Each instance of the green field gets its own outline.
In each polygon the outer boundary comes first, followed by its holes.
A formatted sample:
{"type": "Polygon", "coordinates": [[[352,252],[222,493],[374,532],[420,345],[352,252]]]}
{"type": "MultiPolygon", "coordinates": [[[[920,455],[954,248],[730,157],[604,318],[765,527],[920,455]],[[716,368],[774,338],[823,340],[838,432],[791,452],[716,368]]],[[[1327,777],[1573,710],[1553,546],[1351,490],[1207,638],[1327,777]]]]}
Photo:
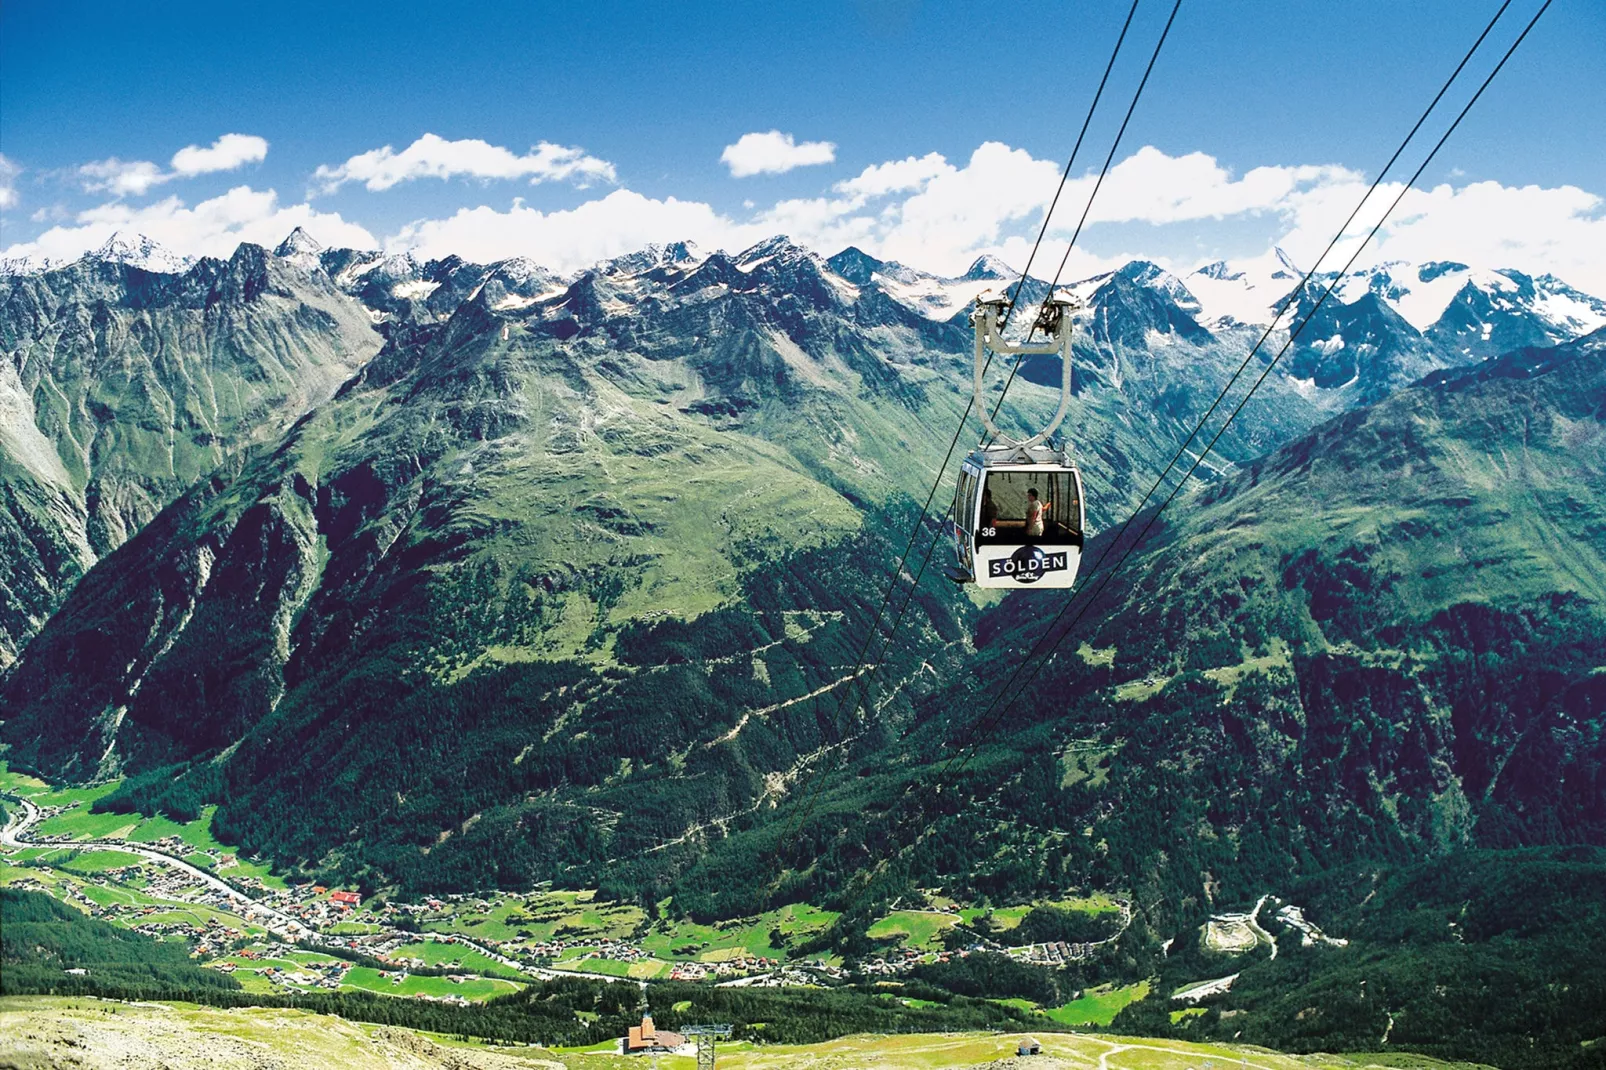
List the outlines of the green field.
{"type": "Polygon", "coordinates": [[[143,860],[137,856],[126,852],[113,850],[81,850],[74,848],[60,848],[43,856],[42,861],[52,867],[73,873],[86,874],[99,873],[140,864],[143,860]]]}
{"type": "Polygon", "coordinates": [[[1149,994],[1150,983],[1146,980],[1135,985],[1120,987],[1103,986],[1090,990],[1080,998],[1045,1012],[1050,1019],[1065,1025],[1080,1026],[1085,1025],[1108,1026],[1115,1016],[1130,1003],[1144,998],[1149,994]]]}
{"type": "Polygon", "coordinates": [[[0,791],[29,798],[40,806],[70,805],[76,802],[88,803],[106,794],[115,787],[115,783],[83,788],[54,788],[43,781],[19,772],[12,772],[4,761],[0,761],[0,791]]]}
{"type": "MultiPolygon", "coordinates": [[[[18,851],[9,858],[0,858],[0,885],[35,880],[59,899],[67,901],[69,887],[101,907],[156,908],[152,914],[122,914],[114,920],[128,926],[154,922],[173,922],[203,926],[213,920],[249,934],[261,934],[261,927],[226,911],[153,896],[143,891],[138,883],[98,884],[114,858],[124,865],[136,860],[134,856],[112,851],[86,851],[70,862],[65,862],[69,870],[81,870],[86,876],[59,869],[49,869],[15,865],[11,860],[23,853],[18,851]],[[89,858],[89,865],[80,867],[79,862],[89,858]]],[[[66,859],[72,852],[69,848],[32,852],[34,857],[66,859]]]]}
{"type": "Polygon", "coordinates": [[[344,974],[343,986],[385,994],[401,996],[425,995],[439,997],[454,995],[475,1001],[479,1001],[516,991],[521,987],[512,982],[487,978],[469,978],[457,984],[444,977],[407,975],[402,981],[396,982],[381,976],[379,971],[366,967],[354,967],[344,974]]]}
{"type": "Polygon", "coordinates": [[[507,972],[509,968],[486,955],[466,946],[426,940],[403,946],[392,952],[392,957],[418,959],[424,966],[450,968],[459,967],[470,972],[507,972]]]}
{"type": "Polygon", "coordinates": [[[866,934],[873,939],[901,938],[902,945],[916,949],[935,951],[941,949],[941,935],[960,922],[960,918],[952,914],[929,911],[913,911],[901,910],[892,912],[869,927],[866,934]]]}
{"type": "Polygon", "coordinates": [[[288,971],[294,971],[306,964],[287,957],[259,957],[248,959],[238,955],[228,955],[214,961],[234,964],[239,970],[253,971],[268,967],[274,967],[288,971]]]}
{"type": "Polygon", "coordinates": [[[474,900],[450,904],[444,911],[423,918],[423,927],[430,932],[457,933],[498,941],[526,939],[541,941],[555,938],[583,936],[601,939],[627,939],[646,918],[645,912],[633,905],[594,902],[594,892],[540,892],[526,896],[493,892],[483,898],[484,907],[474,900]]]}
{"type": "Polygon", "coordinates": [[[1031,907],[1023,905],[995,908],[967,907],[958,909],[957,912],[967,926],[974,926],[988,921],[995,930],[1009,930],[1017,927],[1031,907]]]}
{"type": "Polygon", "coordinates": [[[964,907],[957,910],[966,925],[974,926],[989,920],[994,931],[1007,931],[1018,927],[1027,914],[1036,907],[1045,906],[1071,911],[1096,915],[1119,912],[1121,906],[1108,895],[1096,894],[1086,897],[1044,901],[1028,904],[993,908],[973,907],[964,907]]]}
{"type": "Polygon", "coordinates": [[[577,948],[573,953],[560,956],[556,963],[559,968],[616,977],[626,977],[630,975],[631,963],[611,959],[597,958],[585,958],[586,952],[577,948]]]}
{"type": "Polygon", "coordinates": [[[740,952],[752,957],[782,958],[787,949],[804,939],[829,927],[839,915],[834,912],[802,904],[793,904],[757,916],[707,925],[684,921],[657,928],[639,941],[641,947],[662,959],[694,960],[706,962],[726,961],[737,956],[732,952],[740,952]],[[770,933],[777,928],[781,930],[785,947],[778,949],[772,945],[770,933]]]}

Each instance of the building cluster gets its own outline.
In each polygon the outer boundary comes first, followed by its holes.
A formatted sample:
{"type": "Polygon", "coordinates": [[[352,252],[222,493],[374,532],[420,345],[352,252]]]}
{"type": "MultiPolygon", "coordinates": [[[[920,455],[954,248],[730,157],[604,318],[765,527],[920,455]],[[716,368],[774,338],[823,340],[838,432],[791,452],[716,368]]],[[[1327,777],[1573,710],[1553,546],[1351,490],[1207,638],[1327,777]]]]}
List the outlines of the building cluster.
{"type": "Polygon", "coordinates": [[[1317,925],[1306,918],[1301,907],[1293,904],[1283,904],[1275,915],[1277,920],[1301,933],[1302,946],[1308,947],[1318,944],[1325,944],[1337,947],[1347,946],[1348,939],[1328,936],[1317,925]]]}
{"type": "MultiPolygon", "coordinates": [[[[177,936],[194,944],[193,955],[200,957],[221,953],[234,941],[243,938],[246,934],[242,929],[227,925],[215,918],[209,918],[202,924],[171,920],[148,921],[135,923],[128,927],[134,931],[158,938],[177,936]]],[[[160,916],[162,909],[153,907],[137,908],[139,916],[160,916]]]]}
{"type": "Polygon", "coordinates": [[[874,976],[890,976],[902,974],[923,963],[946,962],[955,957],[965,957],[972,950],[933,952],[904,947],[890,950],[879,955],[861,960],[859,967],[860,972],[874,976]]]}
{"type": "MultiPolygon", "coordinates": [[[[278,986],[302,990],[309,988],[321,988],[329,990],[338,990],[346,974],[352,967],[351,963],[338,959],[323,963],[300,963],[295,971],[272,965],[257,967],[254,971],[278,986]]],[[[221,964],[216,968],[223,969],[226,964],[221,964]]]]}
{"type": "Polygon", "coordinates": [[[1042,965],[1061,966],[1071,963],[1085,961],[1094,957],[1105,941],[1081,943],[1056,942],[1027,945],[1023,947],[1009,949],[1009,954],[1030,963],[1042,965]]]}
{"type": "MultiPolygon", "coordinates": [[[[739,981],[749,978],[755,985],[762,986],[771,982],[773,978],[793,972],[791,968],[784,966],[782,960],[761,956],[744,956],[717,962],[674,962],[668,976],[669,980],[690,981],[739,981]]],[[[818,966],[812,968],[819,972],[841,976],[843,972],[827,965],[822,960],[818,966]]],[[[810,978],[801,983],[811,983],[817,978],[810,978]]]]}
{"type": "Polygon", "coordinates": [[[765,973],[751,974],[720,983],[722,987],[778,988],[792,986],[818,986],[822,978],[839,979],[847,978],[847,971],[821,963],[804,966],[788,966],[765,973]]]}

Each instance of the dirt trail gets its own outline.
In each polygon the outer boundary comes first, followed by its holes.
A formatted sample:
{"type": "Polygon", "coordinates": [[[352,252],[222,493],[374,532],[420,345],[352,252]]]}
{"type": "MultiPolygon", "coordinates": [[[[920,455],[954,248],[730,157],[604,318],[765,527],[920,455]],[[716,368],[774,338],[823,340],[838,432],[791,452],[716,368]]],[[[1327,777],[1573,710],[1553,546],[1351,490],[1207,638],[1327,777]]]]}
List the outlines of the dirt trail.
{"type": "Polygon", "coordinates": [[[724,734],[703,744],[704,749],[710,749],[720,744],[734,740],[752,717],[762,717],[774,712],[825,694],[869,671],[871,667],[866,665],[854,673],[849,674],[805,694],[765,707],[744,713],[731,730],[724,734]]]}

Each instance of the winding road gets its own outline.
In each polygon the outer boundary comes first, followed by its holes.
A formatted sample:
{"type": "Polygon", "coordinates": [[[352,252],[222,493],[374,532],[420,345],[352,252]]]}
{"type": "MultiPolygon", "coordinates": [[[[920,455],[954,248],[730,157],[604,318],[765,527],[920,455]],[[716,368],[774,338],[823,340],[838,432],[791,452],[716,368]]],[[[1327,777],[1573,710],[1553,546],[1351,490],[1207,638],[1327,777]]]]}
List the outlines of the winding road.
{"type": "MultiPolygon", "coordinates": [[[[11,816],[0,833],[0,846],[15,848],[89,849],[118,851],[174,868],[208,888],[225,896],[239,907],[232,912],[244,918],[269,922],[269,931],[289,939],[304,939],[315,944],[339,945],[339,941],[320,932],[303,921],[258,901],[215,875],[173,855],[146,846],[106,840],[40,841],[27,837],[29,830],[44,820],[46,814],[26,797],[5,793],[1,797],[21,806],[21,812],[11,816]]],[[[513,971],[545,980],[563,977],[575,977],[591,980],[645,982],[608,975],[525,965],[465,936],[452,934],[455,943],[477,952],[513,971]]],[[[427,939],[429,934],[412,934],[395,930],[391,935],[427,939]]]]}
{"type": "Polygon", "coordinates": [[[0,845],[16,848],[39,847],[79,850],[87,849],[116,851],[134,855],[178,870],[197,882],[239,904],[241,916],[270,920],[285,929],[287,933],[315,933],[300,920],[262,903],[213,874],[174,856],[146,846],[106,840],[38,841],[27,837],[27,831],[44,819],[44,813],[27,798],[9,794],[4,797],[21,805],[22,811],[11,818],[0,832],[0,845]]]}

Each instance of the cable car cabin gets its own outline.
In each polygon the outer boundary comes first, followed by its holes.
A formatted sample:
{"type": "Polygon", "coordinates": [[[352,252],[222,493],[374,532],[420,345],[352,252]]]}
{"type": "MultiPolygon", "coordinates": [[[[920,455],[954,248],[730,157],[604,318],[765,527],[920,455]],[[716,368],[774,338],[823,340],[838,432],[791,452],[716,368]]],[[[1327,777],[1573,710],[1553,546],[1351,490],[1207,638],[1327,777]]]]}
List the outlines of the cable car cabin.
{"type": "Polygon", "coordinates": [[[949,576],[957,582],[974,582],[980,587],[1011,588],[1026,586],[1056,589],[1071,588],[1077,575],[1083,543],[1084,521],[1083,490],[1079,472],[1062,451],[1042,446],[973,452],[961,466],[954,516],[954,535],[959,565],[949,576]]]}

